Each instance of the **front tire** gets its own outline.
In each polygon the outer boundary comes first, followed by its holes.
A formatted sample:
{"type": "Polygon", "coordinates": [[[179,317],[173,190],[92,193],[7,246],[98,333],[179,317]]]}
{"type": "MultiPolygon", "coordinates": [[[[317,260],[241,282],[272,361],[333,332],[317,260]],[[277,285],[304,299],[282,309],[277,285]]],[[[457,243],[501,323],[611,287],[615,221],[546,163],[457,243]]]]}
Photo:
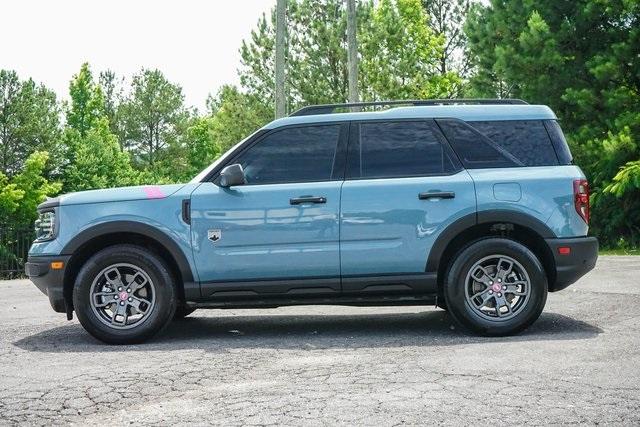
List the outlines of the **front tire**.
{"type": "Polygon", "coordinates": [[[540,316],[546,302],[548,287],[545,271],[539,259],[527,247],[513,240],[502,238],[488,238],[471,244],[457,254],[449,269],[444,287],[444,294],[448,311],[457,323],[463,327],[476,333],[489,336],[503,336],[517,333],[527,328],[540,316]]]}
{"type": "Polygon", "coordinates": [[[160,332],[173,318],[177,303],[176,291],[173,278],[165,262],[156,254],[146,249],[133,245],[126,244],[108,247],[93,255],[81,268],[74,285],[73,298],[74,307],[81,325],[94,337],[108,344],[129,344],[143,342],[160,332]]]}

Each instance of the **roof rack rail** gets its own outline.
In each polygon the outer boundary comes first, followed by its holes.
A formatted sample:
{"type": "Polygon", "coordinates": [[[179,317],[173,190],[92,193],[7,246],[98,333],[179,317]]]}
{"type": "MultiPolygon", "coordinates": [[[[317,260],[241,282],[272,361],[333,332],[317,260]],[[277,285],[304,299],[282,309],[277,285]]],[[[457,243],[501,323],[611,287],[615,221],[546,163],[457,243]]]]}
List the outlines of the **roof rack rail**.
{"type": "Polygon", "coordinates": [[[403,100],[381,101],[370,102],[346,103],[312,105],[301,108],[289,115],[290,117],[297,116],[324,114],[332,114],[336,109],[343,108],[351,109],[372,106],[390,106],[399,105],[422,106],[445,105],[526,105],[528,103],[520,99],[430,99],[426,100],[403,100]]]}

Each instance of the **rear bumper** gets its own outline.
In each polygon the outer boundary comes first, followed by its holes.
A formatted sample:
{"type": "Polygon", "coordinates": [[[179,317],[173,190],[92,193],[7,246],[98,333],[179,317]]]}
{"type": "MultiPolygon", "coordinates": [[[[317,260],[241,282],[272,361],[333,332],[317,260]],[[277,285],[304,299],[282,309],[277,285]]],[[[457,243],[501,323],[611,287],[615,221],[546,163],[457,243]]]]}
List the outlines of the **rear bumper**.
{"type": "Polygon", "coordinates": [[[594,237],[581,237],[577,238],[569,238],[547,239],[545,240],[553,255],[555,262],[556,269],[555,274],[555,281],[549,284],[549,291],[552,292],[561,290],[572,284],[595,267],[598,256],[598,240],[594,237]],[[568,253],[566,249],[561,253],[561,248],[569,248],[568,253]]]}
{"type": "Polygon", "coordinates": [[[28,262],[25,265],[25,273],[41,292],[48,296],[51,305],[54,311],[63,313],[67,312],[63,289],[64,275],[70,256],[34,256],[28,258],[28,262]],[[51,270],[51,263],[55,261],[62,261],[64,265],[63,269],[51,270]]]}

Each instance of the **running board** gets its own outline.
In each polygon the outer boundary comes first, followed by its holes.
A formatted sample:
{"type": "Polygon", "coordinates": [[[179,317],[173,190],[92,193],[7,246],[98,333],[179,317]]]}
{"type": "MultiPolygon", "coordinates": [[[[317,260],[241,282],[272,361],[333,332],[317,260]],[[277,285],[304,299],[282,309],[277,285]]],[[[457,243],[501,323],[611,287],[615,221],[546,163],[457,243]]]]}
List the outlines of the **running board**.
{"type": "Polygon", "coordinates": [[[322,297],[306,297],[302,298],[282,297],[263,298],[255,297],[248,299],[232,299],[221,301],[211,301],[191,302],[187,301],[186,304],[189,308],[200,309],[206,308],[211,309],[268,308],[275,308],[284,306],[307,305],[332,305],[355,306],[399,306],[422,305],[435,305],[438,294],[405,295],[375,295],[357,296],[353,295],[322,297]]]}

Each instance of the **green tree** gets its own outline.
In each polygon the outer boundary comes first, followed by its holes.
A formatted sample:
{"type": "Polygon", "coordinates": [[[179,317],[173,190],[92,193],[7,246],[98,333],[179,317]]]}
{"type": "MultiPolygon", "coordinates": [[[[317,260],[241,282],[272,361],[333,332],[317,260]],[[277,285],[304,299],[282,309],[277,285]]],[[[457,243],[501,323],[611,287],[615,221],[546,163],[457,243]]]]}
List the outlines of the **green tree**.
{"type": "Polygon", "coordinates": [[[119,109],[125,130],[124,147],[131,151],[135,162],[141,167],[154,167],[155,163],[164,160],[169,146],[179,144],[179,136],[185,127],[189,114],[184,105],[184,98],[181,87],[168,81],[159,70],[143,70],[133,77],[130,95],[119,109]]]}
{"type": "MultiPolygon", "coordinates": [[[[452,71],[465,78],[468,74],[470,69],[469,57],[466,53],[467,39],[463,28],[472,0],[422,0],[423,6],[429,18],[429,24],[434,34],[444,40],[444,44],[438,59],[440,75],[445,76],[452,71]]],[[[464,83],[461,79],[458,84],[452,85],[451,97],[460,97],[464,88],[464,83]]]]}
{"type": "Polygon", "coordinates": [[[580,0],[572,2],[545,0],[534,2],[510,2],[495,0],[488,5],[475,4],[471,9],[466,28],[476,75],[471,80],[472,94],[484,96],[519,96],[530,102],[550,105],[562,120],[576,161],[585,171],[590,180],[594,196],[592,204],[592,227],[605,245],[614,245],[620,236],[633,244],[640,244],[640,201],[633,176],[638,172],[633,163],[640,158],[640,77],[640,3],[636,0],[580,0]]]}
{"type": "Polygon", "coordinates": [[[20,81],[15,71],[0,70],[0,172],[10,177],[19,172],[23,167],[27,158],[37,150],[48,150],[57,153],[60,133],[59,118],[59,110],[54,92],[41,85],[37,85],[33,80],[20,81]]]}
{"type": "Polygon", "coordinates": [[[61,190],[61,184],[57,182],[51,182],[45,177],[46,165],[49,158],[48,153],[36,151],[27,158],[21,171],[10,179],[0,172],[0,217],[7,221],[12,225],[24,225],[31,224],[35,219],[37,205],[45,200],[46,196],[53,196],[61,190]]]}
{"type": "Polygon", "coordinates": [[[97,121],[105,115],[105,108],[104,97],[101,88],[94,83],[92,74],[88,63],[84,63],[81,67],[80,72],[72,78],[69,88],[71,101],[67,109],[66,120],[67,126],[76,130],[83,136],[97,121]]]}
{"type": "Polygon", "coordinates": [[[211,99],[209,103],[211,118],[211,139],[220,147],[221,153],[223,153],[249,135],[272,120],[274,112],[272,105],[267,105],[258,97],[252,94],[246,94],[233,86],[225,85],[218,93],[216,97],[211,99]]]}
{"type": "Polygon", "coordinates": [[[132,168],[128,153],[121,150],[116,136],[110,132],[107,117],[96,120],[91,128],[87,130],[84,136],[77,130],[71,129],[64,135],[73,160],[65,170],[65,191],[76,191],[132,185],[139,183],[141,179],[139,173],[132,168]]]}
{"type": "Polygon", "coordinates": [[[377,5],[361,36],[362,55],[361,68],[363,92],[363,97],[370,99],[404,99],[437,98],[450,96],[452,85],[460,83],[460,77],[454,72],[440,73],[440,60],[444,47],[444,37],[435,35],[429,26],[428,17],[419,0],[381,0],[377,5]]]}
{"type": "MultiPolygon", "coordinates": [[[[420,2],[416,0],[382,0],[375,7],[372,1],[363,0],[357,3],[358,38],[360,50],[360,85],[364,100],[435,96],[446,96],[452,93],[452,85],[461,82],[456,72],[439,73],[439,61],[444,45],[444,37],[436,36],[428,26],[428,18],[420,2]]],[[[287,65],[288,69],[287,81],[289,111],[302,105],[346,101],[348,96],[348,74],[346,28],[346,6],[343,0],[291,0],[289,4],[287,65]]],[[[273,98],[274,14],[269,20],[264,15],[248,41],[244,41],[241,49],[242,65],[239,71],[243,88],[271,105],[273,98]]]]}

